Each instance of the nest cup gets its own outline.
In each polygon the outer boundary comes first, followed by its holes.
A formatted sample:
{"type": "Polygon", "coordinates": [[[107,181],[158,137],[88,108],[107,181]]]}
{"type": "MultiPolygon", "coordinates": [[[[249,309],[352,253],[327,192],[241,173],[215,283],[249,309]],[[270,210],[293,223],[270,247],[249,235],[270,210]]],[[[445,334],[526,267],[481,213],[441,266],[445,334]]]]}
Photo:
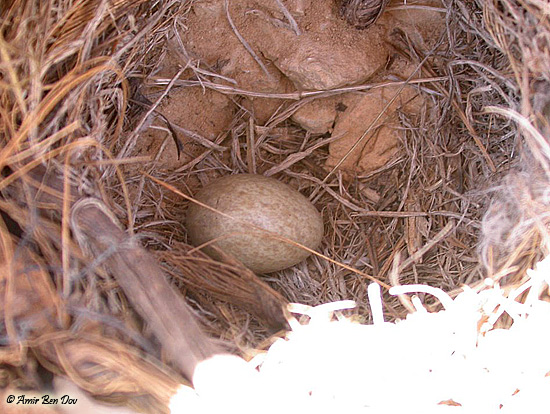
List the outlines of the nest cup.
{"type": "MultiPolygon", "coordinates": [[[[218,353],[232,353],[248,360],[267,349],[276,330],[289,328],[289,302],[311,306],[352,299],[357,307],[339,312],[338,318],[368,323],[373,321],[366,288],[373,280],[382,286],[383,318],[390,322],[404,318],[414,307],[409,299],[388,294],[389,286],[421,284],[439,288],[455,298],[465,285],[483,291],[487,277],[508,293],[529,279],[528,270],[547,253],[548,101],[547,17],[543,3],[435,1],[420,5],[390,2],[279,1],[259,6],[253,1],[65,1],[9,0],[0,8],[0,192],[1,267],[0,278],[0,384],[16,389],[52,389],[52,378],[66,377],[103,403],[123,405],[140,412],[169,412],[169,401],[181,383],[190,385],[197,364],[218,353]],[[289,268],[260,277],[222,251],[215,260],[190,243],[185,217],[201,188],[220,177],[245,173],[270,177],[300,192],[321,212],[325,233],[316,253],[289,268]],[[353,19],[346,10],[355,3],[353,19]]],[[[428,296],[424,304],[429,311],[441,310],[441,302],[428,296]]],[[[496,319],[495,326],[508,327],[512,320],[505,315],[496,319]]]]}

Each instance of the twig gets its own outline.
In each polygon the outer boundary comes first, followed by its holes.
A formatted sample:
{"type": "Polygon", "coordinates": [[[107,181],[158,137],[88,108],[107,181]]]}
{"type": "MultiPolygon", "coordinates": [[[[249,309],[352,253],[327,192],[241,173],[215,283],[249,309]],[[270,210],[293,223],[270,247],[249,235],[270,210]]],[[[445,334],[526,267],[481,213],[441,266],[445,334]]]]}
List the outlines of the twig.
{"type": "Polygon", "coordinates": [[[224,5],[227,19],[233,31],[239,40],[245,48],[253,58],[258,64],[269,79],[273,80],[271,75],[259,57],[257,56],[248,43],[242,36],[237,29],[235,25],[230,16],[229,9],[228,0],[225,0],[224,5]]]}
{"type": "Polygon", "coordinates": [[[406,268],[412,264],[420,259],[423,255],[447,236],[452,230],[455,226],[454,220],[450,220],[445,227],[436,234],[434,238],[427,243],[401,264],[398,269],[398,273],[400,273],[406,268]]]}
{"type": "MultiPolygon", "coordinates": [[[[309,97],[314,97],[318,98],[344,94],[350,92],[366,91],[386,87],[406,84],[413,85],[428,83],[441,82],[448,80],[448,77],[439,77],[435,76],[429,78],[406,81],[395,81],[370,84],[357,85],[327,90],[313,91],[302,91],[287,93],[272,93],[260,92],[242,89],[231,86],[206,81],[186,80],[179,79],[174,82],[176,86],[192,87],[193,86],[203,86],[221,93],[229,95],[240,95],[272,99],[277,99],[298,100],[309,97]]],[[[171,79],[158,78],[152,85],[159,86],[169,84],[171,79]]]]}
{"type": "Polygon", "coordinates": [[[296,35],[299,36],[301,35],[301,32],[295,20],[291,14],[285,6],[280,0],[275,0],[287,20],[288,20],[291,27],[296,35]]]}
{"type": "MultiPolygon", "coordinates": [[[[400,261],[400,252],[397,252],[393,259],[392,268],[389,274],[389,278],[392,288],[400,286],[399,277],[400,272],[399,269],[401,267],[399,263],[400,261]]],[[[406,308],[409,313],[414,313],[416,310],[411,300],[407,295],[403,294],[397,294],[397,296],[402,305],[406,308]]]]}

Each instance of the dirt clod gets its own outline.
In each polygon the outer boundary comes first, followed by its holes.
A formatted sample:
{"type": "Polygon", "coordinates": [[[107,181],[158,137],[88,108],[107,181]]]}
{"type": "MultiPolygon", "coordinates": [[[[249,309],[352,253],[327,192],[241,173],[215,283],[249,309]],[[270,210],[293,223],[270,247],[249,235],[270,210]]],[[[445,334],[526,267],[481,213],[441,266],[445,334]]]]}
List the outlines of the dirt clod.
{"type": "Polygon", "coordinates": [[[306,104],[293,114],[292,120],[297,123],[306,130],[312,133],[319,134],[323,134],[331,131],[336,118],[338,105],[343,99],[339,97],[330,97],[326,98],[318,99],[306,104]]]}
{"type": "Polygon", "coordinates": [[[344,159],[339,168],[349,173],[367,173],[382,167],[394,158],[400,147],[399,126],[396,111],[401,110],[411,113],[418,110],[419,99],[414,100],[415,94],[414,89],[408,87],[402,90],[397,87],[389,87],[374,90],[350,99],[351,103],[349,108],[338,117],[332,135],[341,138],[330,144],[329,153],[325,168],[331,169],[339,164],[344,159]],[[396,94],[399,94],[398,99],[390,103],[396,94]]]}

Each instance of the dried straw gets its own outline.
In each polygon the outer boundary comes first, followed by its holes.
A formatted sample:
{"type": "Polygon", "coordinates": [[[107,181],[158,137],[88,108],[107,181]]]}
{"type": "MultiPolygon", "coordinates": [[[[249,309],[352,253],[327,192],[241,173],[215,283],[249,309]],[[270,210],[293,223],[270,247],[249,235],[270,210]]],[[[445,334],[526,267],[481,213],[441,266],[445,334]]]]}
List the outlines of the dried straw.
{"type": "MultiPolygon", "coordinates": [[[[273,341],[265,326],[281,315],[258,307],[258,296],[269,292],[273,304],[295,302],[311,306],[348,299],[358,303],[356,310],[343,310],[341,315],[365,322],[372,320],[367,291],[369,276],[389,285],[423,284],[446,291],[455,299],[467,284],[479,292],[487,277],[499,282],[505,292],[520,286],[529,278],[527,272],[548,250],[549,112],[550,58],[547,54],[550,29],[546,1],[536,0],[520,2],[443,0],[447,28],[436,48],[424,50],[403,33],[395,32],[390,40],[398,54],[418,66],[421,78],[412,80],[393,78],[337,90],[272,94],[241,89],[230,80],[189,56],[177,39],[193,1],[163,0],[152,2],[86,0],[79,2],[12,0],[0,12],[0,211],[0,239],[3,268],[0,307],[2,353],[0,370],[13,383],[39,387],[36,360],[54,373],[64,373],[83,388],[104,399],[113,398],[147,412],[167,412],[167,397],[183,379],[166,364],[149,329],[130,305],[101,256],[90,258],[72,238],[69,214],[73,199],[94,195],[157,257],[173,282],[200,315],[204,329],[241,355],[251,356],[273,341]],[[311,198],[326,220],[326,235],[319,253],[296,267],[259,279],[239,268],[236,262],[214,263],[188,246],[182,217],[189,200],[170,190],[171,186],[191,198],[199,186],[220,175],[253,170],[289,183],[311,198]],[[308,134],[290,122],[291,115],[307,102],[327,96],[389,85],[410,84],[426,99],[418,117],[400,114],[403,149],[398,158],[378,171],[353,177],[323,170],[329,138],[308,134]],[[236,102],[247,97],[266,97],[285,101],[267,123],[260,127],[245,109],[237,109],[230,129],[212,141],[197,135],[195,141],[199,155],[174,170],[159,168],[153,157],[135,156],[140,134],[149,126],[162,99],[173,88],[205,87],[225,94],[236,102]],[[154,76],[170,47],[188,60],[177,77],[154,76]],[[30,308],[13,307],[34,289],[30,308]],[[62,185],[47,187],[48,176],[55,177],[62,185]],[[33,280],[32,288],[19,282],[17,278],[33,280]],[[140,101],[146,90],[152,103],[140,101]]],[[[402,301],[383,290],[384,320],[403,319],[416,300],[402,301]]],[[[441,308],[440,301],[429,297],[424,305],[430,310],[441,308]]],[[[186,132],[175,127],[173,135],[186,132]]]]}

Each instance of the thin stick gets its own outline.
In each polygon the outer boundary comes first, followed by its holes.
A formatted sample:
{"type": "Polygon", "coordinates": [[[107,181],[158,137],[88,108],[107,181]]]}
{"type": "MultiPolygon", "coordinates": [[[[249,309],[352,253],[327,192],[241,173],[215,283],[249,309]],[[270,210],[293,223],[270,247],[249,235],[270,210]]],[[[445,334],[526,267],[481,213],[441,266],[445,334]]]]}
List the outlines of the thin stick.
{"type": "Polygon", "coordinates": [[[252,49],[248,43],[242,36],[237,29],[230,16],[229,9],[228,0],[225,0],[225,10],[227,19],[233,31],[239,40],[245,48],[253,58],[258,64],[269,79],[272,80],[272,77],[263,63],[255,53],[252,49]]]}
{"type": "Polygon", "coordinates": [[[411,256],[400,265],[398,269],[398,273],[400,273],[406,268],[412,264],[417,261],[428,251],[447,236],[451,232],[455,225],[454,220],[450,220],[445,227],[438,232],[435,237],[418,250],[411,256]]]}
{"type": "MultiPolygon", "coordinates": [[[[389,274],[389,279],[392,287],[396,287],[401,286],[399,281],[400,267],[400,251],[394,257],[391,270],[389,274]]],[[[397,296],[402,305],[406,308],[409,313],[415,313],[416,309],[413,304],[411,300],[407,295],[403,294],[397,294],[397,296]]]]}
{"type": "Polygon", "coordinates": [[[249,123],[247,131],[247,158],[248,170],[250,174],[256,174],[256,167],[255,144],[254,121],[253,117],[249,117],[249,123]]]}
{"type": "Polygon", "coordinates": [[[289,22],[290,25],[297,36],[301,36],[301,32],[295,20],[291,14],[285,6],[280,0],[275,0],[285,17],[289,22]]]}
{"type": "MultiPolygon", "coordinates": [[[[408,81],[395,81],[344,87],[330,90],[310,91],[300,91],[288,93],[277,93],[261,92],[237,88],[229,85],[225,85],[207,81],[187,80],[180,79],[175,81],[175,85],[188,87],[197,86],[205,87],[227,95],[240,95],[272,99],[282,99],[298,101],[305,98],[312,97],[320,98],[344,94],[350,92],[365,91],[392,86],[396,86],[404,84],[410,84],[408,85],[419,84],[441,82],[448,80],[448,77],[432,77],[423,79],[416,79],[408,81]]],[[[158,86],[166,85],[172,81],[171,79],[161,78],[156,78],[153,85],[158,86]]]]}

